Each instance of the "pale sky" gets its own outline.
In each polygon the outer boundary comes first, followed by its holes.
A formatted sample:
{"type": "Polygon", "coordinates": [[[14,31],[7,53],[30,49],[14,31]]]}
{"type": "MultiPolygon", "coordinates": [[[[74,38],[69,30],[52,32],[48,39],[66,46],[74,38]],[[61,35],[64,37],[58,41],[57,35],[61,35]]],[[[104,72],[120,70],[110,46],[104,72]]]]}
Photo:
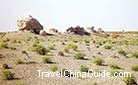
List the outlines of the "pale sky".
{"type": "Polygon", "coordinates": [[[31,15],[39,21],[43,25],[45,30],[51,28],[55,28],[61,31],[63,31],[67,29],[68,27],[73,26],[79,25],[84,27],[95,26],[95,28],[99,28],[100,27],[107,31],[114,31],[129,30],[138,31],[138,0],[0,0],[0,31],[13,31],[17,30],[17,26],[16,23],[17,19],[21,19],[28,15],[31,15]]]}

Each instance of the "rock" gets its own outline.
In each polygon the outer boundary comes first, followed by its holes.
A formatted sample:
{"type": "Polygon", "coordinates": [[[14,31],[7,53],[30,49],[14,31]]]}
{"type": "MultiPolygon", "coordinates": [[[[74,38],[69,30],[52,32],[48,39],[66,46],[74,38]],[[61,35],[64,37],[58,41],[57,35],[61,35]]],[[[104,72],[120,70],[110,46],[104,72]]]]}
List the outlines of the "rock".
{"type": "Polygon", "coordinates": [[[89,35],[89,34],[83,27],[77,26],[75,28],[71,27],[66,30],[67,33],[70,33],[82,35],[89,35]]]}
{"type": "Polygon", "coordinates": [[[52,34],[57,34],[58,32],[58,30],[54,28],[52,28],[47,31],[52,34]]]}
{"type": "Polygon", "coordinates": [[[29,15],[30,16],[28,16],[24,19],[21,20],[17,20],[17,25],[19,28],[19,30],[25,30],[33,32],[37,34],[39,34],[40,30],[43,30],[43,26],[39,23],[40,22],[36,20],[36,19],[29,15]]]}
{"type": "Polygon", "coordinates": [[[5,62],[2,66],[2,69],[9,69],[9,67],[5,62]]]}
{"type": "Polygon", "coordinates": [[[97,31],[99,33],[104,33],[104,29],[103,31],[102,28],[98,28],[97,31]]]}
{"type": "Polygon", "coordinates": [[[86,31],[90,33],[98,33],[96,32],[98,31],[94,30],[94,26],[92,26],[87,28],[86,27],[86,31]]]}
{"type": "Polygon", "coordinates": [[[46,36],[46,34],[45,30],[40,30],[39,35],[44,36],[46,36]]]}

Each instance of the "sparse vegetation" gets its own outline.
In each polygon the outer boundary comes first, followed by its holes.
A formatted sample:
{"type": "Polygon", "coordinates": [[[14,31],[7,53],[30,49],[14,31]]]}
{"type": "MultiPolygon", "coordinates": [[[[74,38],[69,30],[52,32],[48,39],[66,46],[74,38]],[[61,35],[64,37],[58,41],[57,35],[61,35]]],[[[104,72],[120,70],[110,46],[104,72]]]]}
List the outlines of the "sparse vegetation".
{"type": "Polygon", "coordinates": [[[138,52],[134,52],[132,55],[132,57],[137,58],[138,58],[138,52]]]}
{"type": "Polygon", "coordinates": [[[53,65],[50,67],[51,71],[55,72],[58,68],[57,65],[53,64],[55,65],[53,65]]]}
{"type": "Polygon", "coordinates": [[[2,79],[5,80],[10,80],[14,79],[13,75],[15,75],[9,70],[4,70],[2,73],[2,79]]]}
{"type": "Polygon", "coordinates": [[[110,63],[109,66],[113,69],[119,69],[121,68],[117,65],[119,64],[117,64],[113,62],[114,63],[110,63]]]}
{"type": "Polygon", "coordinates": [[[31,51],[36,52],[42,55],[44,55],[48,52],[50,51],[50,50],[41,45],[36,45],[30,48],[31,51]]]}
{"type": "Polygon", "coordinates": [[[110,45],[105,45],[104,48],[107,49],[111,49],[113,47],[110,45]]]}
{"type": "Polygon", "coordinates": [[[44,63],[51,63],[52,61],[52,59],[48,56],[42,56],[42,58],[41,58],[44,63]]]}
{"type": "Polygon", "coordinates": [[[67,48],[75,50],[77,49],[77,45],[72,43],[68,45],[67,48]]]}
{"type": "Polygon", "coordinates": [[[81,52],[79,52],[75,54],[74,57],[76,59],[84,59],[85,54],[81,52]]]}
{"type": "Polygon", "coordinates": [[[131,70],[136,71],[138,71],[138,65],[133,65],[132,67],[131,65],[131,70]]]}
{"type": "Polygon", "coordinates": [[[89,85],[97,85],[97,83],[93,81],[90,81],[86,84],[89,85]]]}
{"type": "Polygon", "coordinates": [[[23,63],[21,59],[20,58],[16,58],[15,63],[15,64],[19,64],[23,63]]]}
{"type": "Polygon", "coordinates": [[[89,69],[90,68],[85,65],[81,65],[80,70],[82,72],[88,72],[89,69]]]}
{"type": "Polygon", "coordinates": [[[98,56],[93,60],[93,64],[94,63],[98,65],[102,65],[104,62],[103,58],[102,58],[98,56]]]}
{"type": "Polygon", "coordinates": [[[123,80],[126,84],[127,85],[137,85],[136,80],[135,82],[135,78],[132,74],[131,76],[125,77],[124,76],[123,80]]]}
{"type": "Polygon", "coordinates": [[[60,56],[64,56],[64,53],[61,51],[59,51],[58,54],[60,56]]]}
{"type": "Polygon", "coordinates": [[[119,72],[118,70],[113,70],[109,73],[112,75],[109,76],[117,76],[119,72]]]}
{"type": "Polygon", "coordinates": [[[3,42],[5,41],[1,42],[0,43],[0,48],[8,48],[8,42],[3,42]]]}
{"type": "Polygon", "coordinates": [[[69,52],[69,48],[66,46],[65,45],[64,50],[65,52],[69,52]]]}
{"type": "Polygon", "coordinates": [[[119,49],[118,52],[120,55],[126,56],[126,52],[122,49],[119,49]]]}
{"type": "Polygon", "coordinates": [[[53,45],[49,45],[48,48],[50,50],[54,50],[54,46],[53,45]]]}
{"type": "Polygon", "coordinates": [[[19,81],[15,84],[18,85],[25,85],[20,81],[19,81]]]}

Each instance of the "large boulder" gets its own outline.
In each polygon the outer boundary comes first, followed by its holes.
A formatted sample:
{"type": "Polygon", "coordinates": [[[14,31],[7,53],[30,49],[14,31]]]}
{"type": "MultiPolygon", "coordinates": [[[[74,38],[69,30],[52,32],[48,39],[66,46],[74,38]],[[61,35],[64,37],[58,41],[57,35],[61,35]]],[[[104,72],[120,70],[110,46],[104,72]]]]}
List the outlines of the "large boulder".
{"type": "Polygon", "coordinates": [[[40,30],[39,35],[44,36],[46,36],[46,34],[45,30],[40,30]]]}
{"type": "Polygon", "coordinates": [[[89,35],[89,34],[83,27],[77,26],[73,28],[73,27],[68,28],[66,31],[68,33],[72,33],[82,35],[89,35]]]}
{"type": "Polygon", "coordinates": [[[19,30],[25,30],[33,32],[37,34],[39,34],[40,30],[43,30],[43,26],[39,23],[40,22],[36,20],[36,19],[29,15],[29,17],[28,15],[25,19],[17,20],[17,25],[19,28],[19,30]]]}

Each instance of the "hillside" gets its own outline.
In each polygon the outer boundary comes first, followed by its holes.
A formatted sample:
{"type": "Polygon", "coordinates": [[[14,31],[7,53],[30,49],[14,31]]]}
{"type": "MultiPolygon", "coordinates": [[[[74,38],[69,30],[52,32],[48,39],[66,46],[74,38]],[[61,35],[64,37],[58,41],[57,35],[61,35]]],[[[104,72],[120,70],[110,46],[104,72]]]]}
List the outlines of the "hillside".
{"type": "MultiPolygon", "coordinates": [[[[81,66],[88,67],[88,69],[84,68],[87,70],[92,70],[96,71],[105,70],[109,72],[117,71],[122,72],[130,72],[134,75],[135,79],[135,80],[138,84],[138,33],[116,33],[120,36],[118,37],[108,37],[96,35],[85,36],[87,35],[82,36],[73,34],[67,34],[63,33],[54,35],[50,35],[42,36],[36,34],[25,32],[9,32],[7,33],[1,33],[0,36],[0,84],[3,85],[15,85],[20,82],[21,83],[25,85],[97,85],[111,85],[126,85],[124,81],[123,82],[124,77],[96,77],[98,78],[92,77],[93,78],[85,77],[76,77],[78,78],[70,77],[65,77],[59,78],[55,76],[53,77],[40,78],[39,79],[37,70],[41,70],[49,72],[56,71],[54,72],[59,72],[64,69],[70,70],[73,71],[80,71],[81,66]],[[3,74],[1,73],[5,70],[10,70],[13,74],[14,72],[13,79],[11,80],[3,80],[2,76],[3,74]],[[99,65],[98,63],[94,61],[98,58],[102,60],[99,65]],[[45,61],[44,55],[45,57],[46,55],[48,61],[45,61]],[[8,65],[9,68],[5,68],[5,65],[8,65]]],[[[111,36],[114,33],[110,33],[111,36]]]]}

